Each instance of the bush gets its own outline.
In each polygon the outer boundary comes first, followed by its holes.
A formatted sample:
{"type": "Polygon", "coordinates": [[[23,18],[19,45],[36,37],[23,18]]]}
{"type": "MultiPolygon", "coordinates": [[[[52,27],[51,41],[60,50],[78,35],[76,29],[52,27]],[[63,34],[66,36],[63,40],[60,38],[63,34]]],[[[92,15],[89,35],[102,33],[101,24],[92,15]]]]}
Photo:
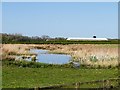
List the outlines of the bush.
{"type": "Polygon", "coordinates": [[[94,62],[98,61],[97,57],[95,56],[90,56],[90,61],[94,62]]]}

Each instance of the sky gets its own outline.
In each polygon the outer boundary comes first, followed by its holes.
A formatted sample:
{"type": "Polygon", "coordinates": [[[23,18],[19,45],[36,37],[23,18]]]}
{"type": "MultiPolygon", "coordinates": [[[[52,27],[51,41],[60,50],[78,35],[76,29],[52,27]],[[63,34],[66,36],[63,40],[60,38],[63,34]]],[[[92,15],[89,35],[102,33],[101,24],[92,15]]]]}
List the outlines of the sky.
{"type": "Polygon", "coordinates": [[[38,36],[47,35],[51,37],[91,37],[94,35],[95,35],[100,38],[118,38],[118,3],[116,2],[5,2],[3,3],[2,4],[2,32],[5,33],[19,33],[23,35],[30,36],[38,36]]]}

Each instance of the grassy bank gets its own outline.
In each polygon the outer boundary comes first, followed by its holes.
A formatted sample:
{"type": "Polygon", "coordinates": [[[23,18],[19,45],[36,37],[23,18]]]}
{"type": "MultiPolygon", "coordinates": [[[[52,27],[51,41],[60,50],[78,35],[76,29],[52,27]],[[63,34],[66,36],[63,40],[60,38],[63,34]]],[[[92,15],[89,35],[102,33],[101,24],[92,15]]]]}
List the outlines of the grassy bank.
{"type": "MultiPolygon", "coordinates": [[[[65,84],[79,82],[83,82],[95,80],[100,80],[112,78],[117,78],[118,76],[118,70],[117,68],[111,69],[98,69],[78,68],[80,69],[72,68],[67,68],[63,66],[59,67],[54,66],[42,67],[22,67],[18,65],[8,64],[3,62],[3,66],[2,79],[3,83],[2,81],[3,88],[34,88],[47,86],[59,84],[65,84]]],[[[92,85],[88,85],[89,88],[92,85]]],[[[85,85],[84,89],[86,87],[85,85]]]]}

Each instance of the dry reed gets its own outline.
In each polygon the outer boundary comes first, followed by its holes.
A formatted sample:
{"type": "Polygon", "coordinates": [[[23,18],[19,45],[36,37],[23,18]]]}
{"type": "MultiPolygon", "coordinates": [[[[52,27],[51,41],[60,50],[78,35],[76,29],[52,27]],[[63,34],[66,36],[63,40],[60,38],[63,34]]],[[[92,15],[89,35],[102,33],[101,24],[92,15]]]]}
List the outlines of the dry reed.
{"type": "Polygon", "coordinates": [[[44,49],[50,50],[50,52],[55,53],[61,53],[70,54],[73,58],[74,61],[78,61],[82,63],[82,64],[96,66],[100,65],[101,66],[118,66],[118,45],[116,44],[79,44],[63,45],[51,45],[53,44],[49,45],[42,44],[40,45],[34,45],[34,47],[44,49]]]}
{"type": "Polygon", "coordinates": [[[9,55],[10,54],[30,54],[29,49],[31,48],[46,49],[51,51],[49,52],[56,53],[61,53],[70,54],[73,58],[74,61],[78,61],[83,64],[87,65],[98,66],[98,65],[103,66],[117,66],[118,64],[118,45],[116,44],[77,44],[63,45],[59,45],[55,44],[57,45],[49,44],[3,44],[1,48],[2,48],[2,56],[4,56],[4,57],[9,55]]]}

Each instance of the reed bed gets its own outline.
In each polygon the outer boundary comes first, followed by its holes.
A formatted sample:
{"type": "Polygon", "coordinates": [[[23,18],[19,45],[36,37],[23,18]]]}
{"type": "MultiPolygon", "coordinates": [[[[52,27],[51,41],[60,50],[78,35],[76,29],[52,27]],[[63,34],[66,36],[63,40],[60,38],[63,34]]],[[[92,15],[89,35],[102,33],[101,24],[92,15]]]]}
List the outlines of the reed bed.
{"type": "Polygon", "coordinates": [[[108,67],[114,66],[112,67],[117,66],[118,66],[118,45],[116,44],[75,44],[63,45],[57,44],[59,45],[55,44],[56,45],[52,44],[3,44],[2,47],[0,47],[2,50],[2,57],[6,57],[11,56],[12,58],[12,55],[19,54],[24,55],[22,54],[30,55],[29,49],[34,48],[40,49],[44,49],[49,50],[50,53],[64,54],[68,54],[72,56],[73,57],[73,61],[77,61],[81,63],[81,64],[88,65],[96,67],[101,66],[107,67],[110,66],[108,67]]]}
{"type": "Polygon", "coordinates": [[[2,53],[1,52],[2,59],[10,58],[11,59],[15,58],[16,55],[31,55],[35,53],[31,53],[29,52],[30,48],[29,45],[23,44],[3,44],[0,46],[2,53]]]}
{"type": "Polygon", "coordinates": [[[114,66],[112,67],[117,66],[118,66],[118,45],[116,44],[80,44],[64,45],[56,45],[50,44],[52,45],[48,44],[50,45],[45,44],[47,45],[43,44],[45,45],[34,45],[34,47],[41,49],[45,49],[50,50],[50,53],[55,53],[60,54],[64,53],[65,54],[69,54],[73,57],[73,61],[77,61],[81,63],[81,64],[88,65],[96,67],[101,66],[107,67],[110,66],[108,67],[114,66]]]}

